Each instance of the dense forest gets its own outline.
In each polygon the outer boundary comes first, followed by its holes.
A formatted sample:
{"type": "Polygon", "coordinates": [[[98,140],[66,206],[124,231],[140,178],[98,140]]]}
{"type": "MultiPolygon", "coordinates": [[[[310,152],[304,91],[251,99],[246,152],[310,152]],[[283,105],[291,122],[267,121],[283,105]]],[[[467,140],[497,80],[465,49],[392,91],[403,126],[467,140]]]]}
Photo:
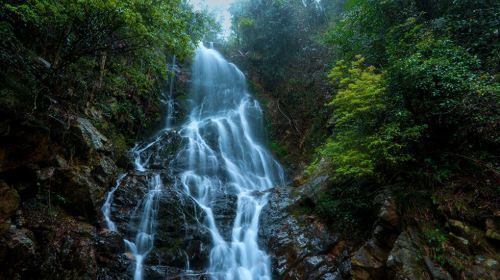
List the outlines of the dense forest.
{"type": "Polygon", "coordinates": [[[317,6],[314,1],[245,1],[233,6],[234,14],[233,22],[237,35],[231,47],[244,57],[239,57],[251,75],[256,87],[267,95],[275,107],[282,106],[281,121],[273,135],[275,151],[297,163],[297,158],[306,164],[306,174],[328,173],[336,187],[327,193],[317,208],[328,218],[349,222],[369,204],[369,194],[384,186],[390,186],[405,196],[421,196],[425,200],[440,199],[436,191],[445,191],[449,194],[471,191],[480,193],[486,205],[498,206],[498,142],[499,92],[498,69],[500,53],[498,21],[500,6],[496,1],[325,1],[325,5],[317,6]]]}
{"type": "Polygon", "coordinates": [[[241,1],[232,6],[235,35],[228,47],[235,59],[248,71],[255,88],[269,103],[275,126],[271,131],[272,147],[287,162],[305,174],[295,178],[299,186],[306,178],[327,174],[330,181],[314,193],[313,203],[305,204],[303,211],[320,215],[339,232],[369,234],[376,211],[375,198],[380,193],[389,191],[396,197],[406,224],[417,225],[423,232],[434,259],[444,266],[458,265],[448,247],[450,238],[445,227],[451,217],[459,217],[482,227],[489,223],[498,223],[498,214],[500,177],[498,156],[500,87],[498,70],[500,54],[499,26],[500,4],[496,1],[396,1],[353,0],[349,1],[259,1],[241,1]]]}
{"type": "MultiPolygon", "coordinates": [[[[122,235],[104,230],[101,206],[117,175],[133,168],[133,146],[151,136],[164,123],[166,91],[173,92],[178,123],[187,118],[190,105],[189,88],[196,84],[192,58],[200,56],[199,42],[210,43],[245,73],[249,88],[262,108],[268,146],[284,167],[287,183],[270,192],[269,214],[262,214],[259,246],[269,251],[273,279],[494,279],[500,278],[500,1],[485,0],[234,0],[230,6],[231,32],[224,36],[213,12],[193,8],[189,1],[15,0],[0,3],[0,226],[0,279],[67,279],[124,279],[135,259],[123,254],[122,235]]],[[[176,237],[160,237],[150,264],[166,262],[169,269],[145,271],[145,279],[158,279],[172,275],[180,279],[233,279],[200,273],[191,278],[178,271],[203,271],[214,252],[203,251],[204,237],[176,232],[202,231],[177,225],[180,213],[175,214],[167,231],[176,237]]],[[[132,191],[120,201],[131,200],[141,191],[132,191]]],[[[166,208],[179,208],[172,200],[166,208]]],[[[269,279],[252,276],[243,279],[269,279]]]]}

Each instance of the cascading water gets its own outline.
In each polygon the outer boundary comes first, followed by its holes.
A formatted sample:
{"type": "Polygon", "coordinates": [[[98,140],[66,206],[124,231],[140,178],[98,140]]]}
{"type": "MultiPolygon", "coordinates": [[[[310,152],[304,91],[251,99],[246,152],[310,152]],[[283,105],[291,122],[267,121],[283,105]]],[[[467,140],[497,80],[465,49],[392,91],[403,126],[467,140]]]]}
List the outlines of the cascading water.
{"type": "MultiPolygon", "coordinates": [[[[165,162],[165,144],[174,131],[172,98],[166,105],[168,114],[166,126],[152,142],[135,146],[132,151],[135,170],[119,176],[115,185],[110,191],[102,208],[105,223],[109,230],[116,231],[123,230],[125,235],[131,237],[124,241],[135,262],[134,275],[135,280],[143,279],[144,262],[154,247],[156,232],[163,230],[156,225],[160,199],[164,188],[162,178],[165,176],[178,182],[171,187],[193,201],[204,211],[204,227],[208,228],[212,245],[206,273],[213,279],[236,280],[271,279],[270,258],[258,245],[258,231],[260,214],[267,201],[267,189],[284,183],[282,168],[261,143],[263,135],[262,111],[257,101],[251,97],[246,87],[245,77],[236,66],[226,61],[217,51],[200,46],[197,50],[193,65],[190,115],[178,132],[184,141],[173,162],[165,162]],[[144,194],[138,202],[127,226],[118,227],[113,221],[111,216],[114,193],[122,186],[130,184],[144,194]],[[225,222],[219,219],[216,213],[222,199],[234,196],[236,202],[234,220],[230,229],[225,222]],[[141,182],[147,182],[141,185],[137,183],[139,177],[141,182]]],[[[186,256],[186,276],[190,276],[189,265],[189,256],[186,256]]],[[[172,97],[172,87],[168,96],[172,97]]]]}
{"type": "Polygon", "coordinates": [[[164,104],[165,102],[166,108],[166,122],[165,129],[170,130],[168,129],[172,129],[175,118],[174,119],[175,104],[173,96],[174,82],[175,73],[177,69],[176,62],[176,58],[175,54],[172,58],[172,62],[169,66],[170,73],[169,86],[169,90],[167,95],[166,93],[164,104]]]}
{"type": "Polygon", "coordinates": [[[200,46],[196,52],[192,74],[193,86],[191,98],[191,112],[187,121],[180,130],[181,136],[186,140],[186,144],[178,154],[177,163],[182,171],[179,176],[184,191],[194,199],[206,214],[205,222],[210,231],[212,243],[208,272],[212,279],[271,279],[269,256],[258,247],[258,237],[259,217],[262,209],[267,203],[266,189],[282,184],[284,180],[282,168],[266,149],[260,141],[263,135],[262,111],[257,101],[252,98],[247,90],[244,75],[235,65],[227,62],[217,51],[200,46]],[[217,197],[234,194],[237,198],[237,208],[230,238],[227,241],[221,233],[220,223],[214,214],[214,208],[217,197]]]}

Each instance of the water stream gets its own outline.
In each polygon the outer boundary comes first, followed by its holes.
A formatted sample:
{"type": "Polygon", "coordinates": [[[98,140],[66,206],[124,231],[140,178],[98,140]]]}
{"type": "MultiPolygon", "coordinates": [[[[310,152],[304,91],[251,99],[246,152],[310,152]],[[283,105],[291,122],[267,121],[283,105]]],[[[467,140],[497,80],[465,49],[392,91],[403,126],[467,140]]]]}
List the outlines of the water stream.
{"type": "MultiPolygon", "coordinates": [[[[192,88],[190,96],[189,114],[186,121],[176,129],[183,140],[182,145],[172,165],[178,183],[172,186],[197,203],[204,213],[202,223],[210,233],[211,246],[206,274],[212,279],[237,280],[262,280],[271,279],[270,257],[259,247],[258,240],[259,219],[261,212],[267,201],[266,190],[284,183],[283,169],[264,146],[263,115],[259,104],[248,92],[244,75],[235,65],[226,61],[221,54],[213,49],[200,46],[196,51],[192,72],[192,88]],[[236,203],[222,204],[223,208],[234,205],[231,229],[216,213],[221,208],[221,200],[232,198],[236,203]]],[[[159,195],[164,187],[159,171],[149,165],[160,153],[163,133],[161,133],[150,143],[137,146],[133,149],[135,172],[144,173],[148,180],[148,190],[136,208],[135,237],[125,240],[128,249],[133,255],[135,261],[134,280],[143,279],[143,263],[154,246],[156,230],[161,231],[156,225],[159,195]]],[[[116,184],[109,193],[102,209],[108,229],[118,231],[110,214],[114,193],[127,175],[119,176],[116,184]]],[[[173,129],[173,116],[169,112],[165,132],[173,129]]],[[[173,107],[169,102],[167,110],[173,113],[173,107]]],[[[168,94],[172,97],[172,88],[168,94]]]]}
{"type": "Polygon", "coordinates": [[[192,105],[188,121],[180,128],[180,133],[186,140],[186,145],[179,153],[179,163],[184,171],[180,175],[181,181],[186,193],[192,196],[206,213],[206,224],[210,230],[212,242],[208,272],[213,279],[271,279],[269,256],[259,248],[257,240],[260,214],[267,201],[266,189],[283,184],[283,169],[263,145],[263,114],[258,102],[247,91],[245,76],[235,65],[226,61],[217,51],[201,46],[197,50],[193,66],[193,87],[191,99],[192,105]],[[236,214],[229,241],[223,237],[213,211],[214,204],[218,197],[227,194],[237,196],[236,214]]]}

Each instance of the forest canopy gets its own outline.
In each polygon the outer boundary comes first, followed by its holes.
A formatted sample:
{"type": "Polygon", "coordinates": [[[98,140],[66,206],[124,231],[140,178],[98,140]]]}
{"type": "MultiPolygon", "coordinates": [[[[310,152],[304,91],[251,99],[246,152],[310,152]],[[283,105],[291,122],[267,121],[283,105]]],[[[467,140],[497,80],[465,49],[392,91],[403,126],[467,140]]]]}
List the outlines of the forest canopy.
{"type": "Polygon", "coordinates": [[[307,174],[327,173],[332,177],[332,188],[324,193],[322,203],[316,208],[331,221],[356,221],[356,208],[363,213],[363,207],[369,207],[370,195],[380,190],[380,186],[404,186],[405,194],[410,189],[432,193],[435,187],[454,185],[456,190],[467,187],[457,182],[472,177],[480,184],[483,195],[498,194],[499,163],[498,159],[500,102],[499,66],[500,50],[499,29],[500,3],[494,0],[418,1],[414,0],[280,1],[241,0],[232,6],[234,36],[232,46],[240,51],[234,56],[240,58],[256,87],[269,94],[271,102],[277,103],[288,118],[276,117],[272,143],[277,151],[294,162],[302,160],[308,163],[307,174]]]}
{"type": "Polygon", "coordinates": [[[71,114],[82,112],[101,112],[102,116],[95,122],[105,125],[114,122],[123,133],[144,132],[161,118],[160,98],[162,82],[166,77],[168,60],[174,55],[180,60],[188,58],[201,38],[214,23],[205,13],[196,12],[183,0],[161,1],[143,1],[131,0],[115,1],[29,0],[25,1],[3,1],[0,7],[0,48],[0,67],[5,70],[1,73],[0,103],[5,110],[9,110],[20,117],[43,119],[47,116],[66,122],[71,114]]]}

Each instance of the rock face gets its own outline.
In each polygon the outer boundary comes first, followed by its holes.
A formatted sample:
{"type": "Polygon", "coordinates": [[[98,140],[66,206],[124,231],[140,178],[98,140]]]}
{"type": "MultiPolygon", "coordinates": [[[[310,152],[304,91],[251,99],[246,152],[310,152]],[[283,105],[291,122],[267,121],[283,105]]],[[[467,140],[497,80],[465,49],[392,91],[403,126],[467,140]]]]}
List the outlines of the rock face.
{"type": "Polygon", "coordinates": [[[262,218],[262,223],[259,234],[264,247],[267,247],[272,259],[272,266],[275,279],[344,279],[349,269],[348,250],[344,243],[339,243],[338,236],[330,232],[326,226],[313,216],[303,215],[292,215],[293,209],[297,204],[298,200],[292,197],[290,188],[276,188],[270,191],[269,203],[263,211],[262,218]]]}
{"type": "Polygon", "coordinates": [[[115,275],[125,268],[116,256],[111,257],[110,254],[123,250],[123,241],[102,230],[97,222],[104,195],[115,176],[117,168],[112,159],[113,153],[104,136],[85,118],[73,118],[69,125],[54,120],[46,127],[36,123],[17,123],[14,119],[8,124],[11,132],[1,135],[0,162],[0,258],[0,279],[97,279],[101,268],[108,266],[114,269],[112,279],[121,279],[115,275]],[[109,243],[109,247],[100,246],[109,243]]]}
{"type": "Polygon", "coordinates": [[[377,219],[374,225],[372,236],[364,245],[355,252],[352,258],[352,272],[353,279],[387,279],[386,261],[390,251],[399,233],[400,219],[397,211],[397,207],[394,198],[387,194],[383,194],[376,198],[381,206],[377,219]]]}
{"type": "Polygon", "coordinates": [[[0,202],[1,200],[0,209],[0,236],[6,232],[7,232],[10,227],[10,218],[15,212],[19,208],[20,199],[18,194],[16,190],[11,188],[4,182],[0,182],[0,202]]]}
{"type": "MultiPolygon", "coordinates": [[[[186,268],[195,271],[199,271],[206,267],[210,246],[209,234],[202,224],[204,218],[201,214],[203,213],[196,203],[177,191],[172,185],[166,185],[160,196],[158,208],[154,250],[145,259],[145,274],[148,279],[162,279],[166,276],[173,277],[183,273],[186,268]]],[[[116,192],[111,215],[118,228],[120,239],[135,240],[135,226],[139,222],[141,213],[136,213],[137,203],[143,199],[143,195],[148,187],[148,174],[132,174],[126,178],[116,192]]],[[[126,262],[128,267],[129,275],[133,275],[133,263],[131,259],[126,262]]],[[[119,253],[126,257],[131,258],[131,254],[123,250],[119,253]]]]}
{"type": "MultiPolygon", "coordinates": [[[[124,239],[135,239],[135,229],[140,213],[136,211],[146,192],[151,175],[147,172],[130,172],[116,190],[110,216],[116,224],[118,232],[108,231],[105,226],[101,211],[106,194],[115,184],[117,169],[114,158],[114,151],[108,139],[94,127],[88,119],[75,117],[71,125],[66,127],[54,122],[53,127],[60,129],[56,132],[22,126],[12,129],[16,133],[2,138],[0,174],[0,261],[0,280],[6,279],[129,279],[133,277],[134,260],[124,243],[124,239]],[[32,132],[30,145],[18,146],[17,142],[26,135],[27,131],[32,132]]],[[[144,272],[146,279],[163,279],[167,276],[197,279],[205,277],[201,272],[206,266],[210,247],[209,233],[202,224],[204,220],[203,212],[195,203],[177,190],[170,163],[174,158],[180,141],[178,135],[173,132],[162,137],[154,152],[147,155],[151,168],[159,171],[165,187],[160,195],[155,248],[146,258],[144,272]],[[185,276],[187,268],[191,276],[185,276]],[[159,155],[151,158],[151,154],[159,155]]],[[[218,215],[230,215],[222,203],[218,215]]],[[[227,204],[230,199],[220,198],[227,204]]]]}
{"type": "Polygon", "coordinates": [[[376,219],[373,223],[371,235],[365,242],[355,243],[341,238],[312,213],[320,192],[331,187],[326,176],[319,174],[306,180],[296,177],[293,187],[274,188],[269,194],[269,202],[262,214],[260,237],[263,246],[267,247],[272,259],[274,279],[316,279],[411,280],[496,279],[500,277],[499,257],[497,244],[498,222],[497,217],[488,217],[483,220],[484,230],[480,229],[481,221],[474,224],[446,216],[440,218],[445,221],[444,226],[426,219],[421,220],[416,216],[410,218],[400,215],[397,201],[388,189],[375,197],[374,204],[380,206],[376,219]]]}
{"type": "Polygon", "coordinates": [[[423,264],[423,256],[422,252],[423,246],[421,240],[416,231],[412,229],[409,229],[401,233],[395,243],[387,259],[387,266],[390,270],[393,279],[421,279],[423,280],[432,279],[429,272],[423,264]]]}

